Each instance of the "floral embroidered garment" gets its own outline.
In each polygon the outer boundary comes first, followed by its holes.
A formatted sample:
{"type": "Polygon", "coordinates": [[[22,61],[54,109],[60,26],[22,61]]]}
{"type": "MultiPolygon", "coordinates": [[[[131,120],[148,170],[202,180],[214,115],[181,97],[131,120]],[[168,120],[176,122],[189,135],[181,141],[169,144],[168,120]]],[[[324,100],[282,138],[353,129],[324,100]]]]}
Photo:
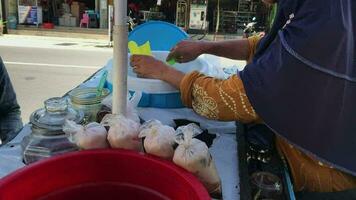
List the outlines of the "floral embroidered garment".
{"type": "MultiPolygon", "coordinates": [[[[194,72],[185,75],[180,85],[181,97],[184,104],[188,107],[192,108],[199,114],[210,119],[229,121],[238,121],[244,123],[258,123],[262,121],[250,103],[245,91],[243,83],[238,75],[234,75],[226,80],[221,80],[203,75],[198,72],[194,72]]],[[[340,191],[356,187],[356,178],[324,164],[299,150],[280,137],[277,137],[276,144],[279,151],[287,160],[294,180],[294,187],[296,191],[306,190],[309,191],[323,192],[340,191]]],[[[253,58],[258,43],[260,38],[256,37],[252,37],[248,39],[250,48],[249,61],[253,58]]]]}

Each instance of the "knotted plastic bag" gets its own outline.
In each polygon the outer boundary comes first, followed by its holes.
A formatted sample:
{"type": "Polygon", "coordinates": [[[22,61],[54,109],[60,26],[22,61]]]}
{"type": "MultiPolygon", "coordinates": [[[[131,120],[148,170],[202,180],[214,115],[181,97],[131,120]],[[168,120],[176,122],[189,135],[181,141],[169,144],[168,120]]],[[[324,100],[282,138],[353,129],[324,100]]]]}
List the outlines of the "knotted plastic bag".
{"type": "MultiPolygon", "coordinates": [[[[138,113],[136,109],[137,105],[135,105],[135,103],[129,100],[128,99],[126,110],[126,115],[125,113],[126,118],[130,119],[138,123],[140,123],[140,119],[138,113]]],[[[112,109],[112,95],[110,95],[105,98],[105,99],[102,100],[102,104],[111,109],[112,109]]]]}
{"type": "Polygon", "coordinates": [[[107,114],[103,119],[101,123],[104,126],[109,126],[108,136],[107,138],[112,148],[119,148],[132,150],[141,151],[142,147],[142,144],[140,139],[138,137],[140,124],[130,119],[123,116],[124,115],[119,115],[107,114]]]}
{"type": "Polygon", "coordinates": [[[82,149],[93,149],[108,148],[109,146],[107,140],[107,132],[105,128],[101,125],[98,123],[94,122],[87,124],[89,125],[84,126],[76,124],[74,121],[66,120],[66,121],[63,127],[63,132],[64,132],[70,136],[70,140],[75,143],[82,149]]]}
{"type": "Polygon", "coordinates": [[[160,121],[156,120],[150,120],[148,121],[147,121],[141,125],[139,130],[140,132],[146,129],[150,129],[154,127],[155,126],[159,126],[163,125],[160,121]]]}
{"type": "Polygon", "coordinates": [[[193,138],[193,136],[198,134],[202,131],[197,125],[193,124],[189,124],[189,125],[178,128],[176,132],[176,139],[175,139],[178,144],[178,146],[174,153],[173,162],[178,165],[192,173],[202,182],[212,197],[221,197],[221,191],[222,193],[221,185],[221,181],[219,176],[214,162],[207,146],[205,143],[197,139],[193,138]]]}
{"type": "Polygon", "coordinates": [[[169,126],[163,125],[160,122],[156,120],[152,120],[152,121],[145,122],[141,127],[139,137],[141,138],[145,138],[144,143],[144,147],[146,152],[153,155],[169,160],[172,160],[174,154],[174,150],[173,146],[175,142],[175,129],[169,126]]]}

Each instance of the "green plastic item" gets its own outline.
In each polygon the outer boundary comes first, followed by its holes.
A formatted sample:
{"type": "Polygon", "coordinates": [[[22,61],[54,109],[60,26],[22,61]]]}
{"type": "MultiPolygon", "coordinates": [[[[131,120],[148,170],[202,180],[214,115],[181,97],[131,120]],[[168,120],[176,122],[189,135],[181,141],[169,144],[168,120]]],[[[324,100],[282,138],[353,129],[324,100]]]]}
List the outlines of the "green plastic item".
{"type": "Polygon", "coordinates": [[[105,70],[102,75],[98,86],[97,89],[97,91],[96,96],[98,97],[102,95],[102,92],[107,78],[108,72],[105,70]]]}
{"type": "MultiPolygon", "coordinates": [[[[128,47],[130,51],[131,55],[145,55],[152,56],[151,48],[150,43],[149,41],[140,46],[134,41],[130,41],[128,44],[128,47]]],[[[176,64],[176,60],[173,58],[168,61],[167,60],[167,64],[172,65],[176,64]]]]}
{"type": "Polygon", "coordinates": [[[169,60],[166,62],[170,65],[172,65],[176,64],[176,60],[173,58],[169,60]]]}
{"type": "Polygon", "coordinates": [[[139,45],[134,41],[130,41],[128,44],[128,47],[130,51],[131,55],[145,55],[152,56],[151,48],[150,43],[149,41],[148,41],[142,45],[141,46],[137,46],[139,45]]]}

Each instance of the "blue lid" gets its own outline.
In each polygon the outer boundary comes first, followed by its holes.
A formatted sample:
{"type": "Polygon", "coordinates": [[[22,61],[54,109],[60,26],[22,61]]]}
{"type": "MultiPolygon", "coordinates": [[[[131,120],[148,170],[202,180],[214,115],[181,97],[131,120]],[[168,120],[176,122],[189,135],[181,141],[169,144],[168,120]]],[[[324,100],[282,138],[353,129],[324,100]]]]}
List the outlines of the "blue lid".
{"type": "Polygon", "coordinates": [[[173,24],[161,21],[150,21],[138,26],[134,30],[129,33],[128,40],[131,41],[135,41],[138,45],[142,45],[149,40],[151,45],[151,50],[158,51],[169,51],[180,41],[188,38],[188,34],[173,24]]]}

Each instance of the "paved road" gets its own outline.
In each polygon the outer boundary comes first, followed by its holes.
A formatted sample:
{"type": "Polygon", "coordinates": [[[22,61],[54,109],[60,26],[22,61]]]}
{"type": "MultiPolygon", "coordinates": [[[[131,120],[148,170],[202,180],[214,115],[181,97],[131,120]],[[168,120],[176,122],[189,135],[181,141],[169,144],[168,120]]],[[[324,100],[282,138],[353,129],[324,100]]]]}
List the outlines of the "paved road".
{"type": "MultiPolygon", "coordinates": [[[[9,73],[16,91],[21,108],[23,121],[28,123],[30,114],[37,109],[43,107],[43,102],[50,97],[61,96],[85,80],[100,68],[105,65],[108,59],[112,57],[112,50],[106,47],[108,41],[102,40],[76,39],[72,38],[48,37],[11,35],[5,35],[0,37],[0,55],[5,62],[6,67],[9,73]]],[[[235,65],[240,66],[244,66],[244,62],[235,61],[227,59],[221,60],[222,66],[230,66],[235,65]]]]}
{"type": "Polygon", "coordinates": [[[0,43],[0,55],[5,62],[5,65],[9,73],[17,94],[18,100],[21,107],[23,121],[28,122],[29,116],[34,110],[43,106],[43,101],[50,97],[61,96],[68,91],[82,82],[106,63],[108,59],[112,57],[112,51],[99,49],[96,51],[92,49],[81,49],[75,48],[71,49],[38,47],[4,46],[0,43]]]}

